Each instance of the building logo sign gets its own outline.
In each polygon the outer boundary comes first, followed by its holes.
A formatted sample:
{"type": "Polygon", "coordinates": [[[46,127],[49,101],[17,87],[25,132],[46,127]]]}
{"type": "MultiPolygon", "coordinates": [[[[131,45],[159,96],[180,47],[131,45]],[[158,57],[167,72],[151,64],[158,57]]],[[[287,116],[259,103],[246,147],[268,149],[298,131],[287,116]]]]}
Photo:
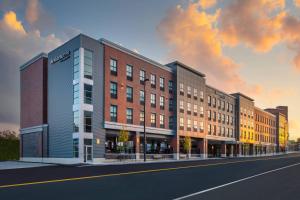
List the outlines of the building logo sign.
{"type": "Polygon", "coordinates": [[[51,59],[50,63],[53,64],[57,63],[58,62],[62,62],[70,58],[71,54],[71,51],[68,51],[64,53],[55,57],[52,59],[51,59]]]}

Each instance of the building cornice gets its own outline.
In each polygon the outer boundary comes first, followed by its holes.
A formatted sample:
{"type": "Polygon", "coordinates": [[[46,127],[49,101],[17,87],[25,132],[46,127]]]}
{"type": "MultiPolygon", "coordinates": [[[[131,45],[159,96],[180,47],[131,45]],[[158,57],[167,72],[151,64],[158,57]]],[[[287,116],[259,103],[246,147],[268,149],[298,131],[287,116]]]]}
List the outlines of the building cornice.
{"type": "Polygon", "coordinates": [[[39,54],[28,61],[22,65],[20,67],[20,71],[21,71],[28,67],[28,66],[32,64],[41,58],[48,58],[48,55],[45,53],[43,52],[39,54]]]}

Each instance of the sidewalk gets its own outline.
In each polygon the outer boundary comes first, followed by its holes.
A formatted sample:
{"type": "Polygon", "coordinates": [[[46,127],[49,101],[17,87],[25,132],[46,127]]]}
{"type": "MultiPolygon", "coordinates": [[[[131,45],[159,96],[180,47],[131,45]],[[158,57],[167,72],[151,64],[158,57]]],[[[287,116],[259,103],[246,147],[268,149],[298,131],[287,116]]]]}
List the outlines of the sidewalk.
{"type": "Polygon", "coordinates": [[[14,161],[0,161],[0,170],[15,169],[27,168],[42,167],[49,166],[53,166],[53,164],[37,163],[26,162],[14,161]]]}

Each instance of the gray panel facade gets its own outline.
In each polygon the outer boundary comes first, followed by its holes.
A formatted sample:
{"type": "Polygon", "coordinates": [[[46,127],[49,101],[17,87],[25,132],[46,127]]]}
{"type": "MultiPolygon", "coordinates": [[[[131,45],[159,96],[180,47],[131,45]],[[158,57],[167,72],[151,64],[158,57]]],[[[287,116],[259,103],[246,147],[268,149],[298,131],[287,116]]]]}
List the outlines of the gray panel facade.
{"type": "Polygon", "coordinates": [[[69,158],[73,157],[73,144],[72,140],[73,126],[73,113],[72,109],[73,101],[73,52],[80,48],[80,35],[54,50],[48,54],[48,110],[49,138],[49,157],[62,158],[69,158]],[[71,52],[70,57],[62,62],[59,61],[51,65],[51,60],[58,56],[69,51],[71,52]]]}
{"type": "Polygon", "coordinates": [[[103,56],[104,50],[103,46],[100,42],[96,40],[83,35],[81,35],[81,47],[82,47],[93,52],[93,118],[92,122],[93,142],[93,158],[103,158],[105,153],[105,129],[103,129],[104,122],[103,117],[104,119],[104,101],[104,63],[103,56]],[[101,142],[97,145],[97,139],[101,142]]]}

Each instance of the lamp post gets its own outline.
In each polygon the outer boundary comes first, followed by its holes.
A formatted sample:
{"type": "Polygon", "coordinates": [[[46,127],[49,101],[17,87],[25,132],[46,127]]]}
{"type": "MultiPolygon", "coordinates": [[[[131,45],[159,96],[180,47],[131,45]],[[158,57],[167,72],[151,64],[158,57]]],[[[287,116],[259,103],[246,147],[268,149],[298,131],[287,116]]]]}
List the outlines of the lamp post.
{"type": "Polygon", "coordinates": [[[146,141],[146,82],[150,80],[146,78],[144,81],[144,142],[143,140],[144,148],[144,162],[146,162],[146,152],[147,148],[146,144],[147,146],[146,141]]]}

